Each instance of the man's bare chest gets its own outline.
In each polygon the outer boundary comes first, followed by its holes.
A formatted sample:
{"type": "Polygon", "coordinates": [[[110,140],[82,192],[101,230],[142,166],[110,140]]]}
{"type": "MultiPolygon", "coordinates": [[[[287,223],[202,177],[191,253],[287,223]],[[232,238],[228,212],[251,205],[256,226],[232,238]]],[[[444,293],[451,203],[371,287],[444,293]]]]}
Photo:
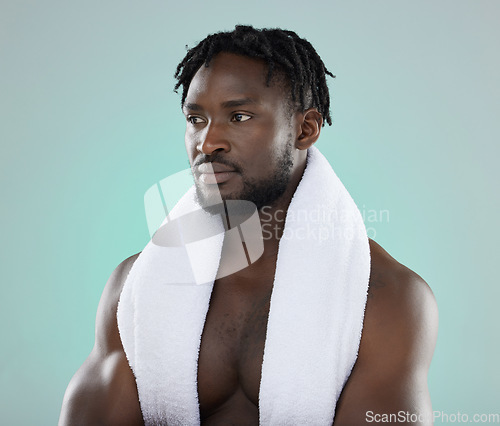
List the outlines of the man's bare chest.
{"type": "Polygon", "coordinates": [[[247,416],[251,415],[250,411],[257,412],[263,356],[274,273],[261,276],[252,284],[252,280],[237,281],[228,277],[215,282],[201,340],[198,368],[198,392],[202,419],[222,409],[232,410],[238,407],[239,411],[248,410],[247,416]]]}

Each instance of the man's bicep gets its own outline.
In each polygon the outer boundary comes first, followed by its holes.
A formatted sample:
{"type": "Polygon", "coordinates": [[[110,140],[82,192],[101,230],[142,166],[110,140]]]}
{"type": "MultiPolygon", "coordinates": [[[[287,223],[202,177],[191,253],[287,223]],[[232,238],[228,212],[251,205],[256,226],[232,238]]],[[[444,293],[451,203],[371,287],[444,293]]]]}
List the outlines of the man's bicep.
{"type": "MultiPolygon", "coordinates": [[[[414,420],[416,415],[421,419],[431,419],[432,409],[427,383],[427,369],[416,369],[412,371],[395,369],[391,371],[369,371],[365,373],[359,370],[354,370],[345,387],[336,409],[335,426],[370,423],[374,423],[377,417],[381,423],[383,417],[389,420],[391,415],[394,424],[394,416],[410,415],[414,420]]],[[[429,422],[415,422],[412,424],[432,424],[429,422]]],[[[400,418],[397,422],[402,423],[400,418]]]]}
{"type": "Polygon", "coordinates": [[[65,394],[59,421],[59,425],[75,425],[98,424],[121,425],[142,425],[143,423],[136,387],[135,380],[131,372],[124,354],[120,351],[112,352],[102,358],[93,351],[72,378],[65,394]]]}
{"type": "Polygon", "coordinates": [[[71,380],[65,394],[60,417],[60,425],[90,424],[142,424],[142,418],[135,379],[124,352],[119,335],[116,316],[117,305],[124,282],[138,254],[122,262],[112,273],[102,293],[97,312],[95,328],[95,344],[90,354],[71,380]]]}

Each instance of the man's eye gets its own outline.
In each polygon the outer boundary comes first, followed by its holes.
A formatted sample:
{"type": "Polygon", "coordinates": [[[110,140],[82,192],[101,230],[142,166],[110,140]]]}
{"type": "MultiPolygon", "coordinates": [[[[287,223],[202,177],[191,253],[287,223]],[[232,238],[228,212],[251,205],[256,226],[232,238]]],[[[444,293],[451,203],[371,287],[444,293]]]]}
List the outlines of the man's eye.
{"type": "Polygon", "coordinates": [[[201,117],[195,116],[188,116],[186,120],[192,124],[198,124],[203,122],[204,121],[201,117]]]}
{"type": "Polygon", "coordinates": [[[239,113],[233,115],[232,121],[239,122],[243,122],[248,120],[252,118],[250,115],[239,113]]]}

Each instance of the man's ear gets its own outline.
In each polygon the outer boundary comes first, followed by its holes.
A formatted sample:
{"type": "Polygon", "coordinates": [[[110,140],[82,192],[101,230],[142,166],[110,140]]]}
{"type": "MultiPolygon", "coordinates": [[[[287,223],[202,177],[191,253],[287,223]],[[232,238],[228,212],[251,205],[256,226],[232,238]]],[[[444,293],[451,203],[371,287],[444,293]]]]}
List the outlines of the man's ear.
{"type": "Polygon", "coordinates": [[[296,148],[302,150],[308,149],[316,142],[319,137],[323,121],[322,115],[318,111],[316,108],[310,108],[302,112],[299,116],[299,134],[296,143],[296,148]]]}

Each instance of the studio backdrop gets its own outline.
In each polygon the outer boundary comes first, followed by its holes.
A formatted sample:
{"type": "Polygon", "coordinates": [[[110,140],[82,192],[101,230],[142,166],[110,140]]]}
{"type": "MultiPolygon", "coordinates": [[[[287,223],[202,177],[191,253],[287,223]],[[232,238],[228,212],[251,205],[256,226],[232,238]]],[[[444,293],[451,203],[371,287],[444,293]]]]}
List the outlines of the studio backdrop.
{"type": "Polygon", "coordinates": [[[173,92],[175,67],[190,47],[212,32],[233,29],[235,24],[287,28],[308,39],[337,78],[329,80],[332,102],[333,127],[325,127],[317,144],[353,197],[363,215],[369,235],[399,261],[426,279],[437,299],[440,314],[439,335],[428,379],[437,425],[447,416],[500,413],[499,322],[498,248],[499,176],[500,58],[498,53],[500,2],[483,0],[399,1],[217,1],[43,1],[25,0],[0,2],[0,45],[1,305],[2,345],[0,368],[1,425],[56,425],[66,385],[93,348],[96,309],[103,289],[113,269],[124,259],[141,250],[149,240],[143,194],[159,180],[189,167],[184,147],[185,120],[180,109],[180,95],[173,92]]]}

